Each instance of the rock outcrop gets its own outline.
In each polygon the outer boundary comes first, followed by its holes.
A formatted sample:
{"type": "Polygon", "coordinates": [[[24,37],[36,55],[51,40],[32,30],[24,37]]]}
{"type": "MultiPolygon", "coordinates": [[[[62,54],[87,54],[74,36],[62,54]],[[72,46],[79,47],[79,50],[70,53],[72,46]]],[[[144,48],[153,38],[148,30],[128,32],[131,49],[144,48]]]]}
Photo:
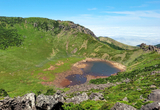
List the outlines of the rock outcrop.
{"type": "MultiPolygon", "coordinates": [[[[79,32],[80,32],[91,35],[92,36],[98,40],[99,40],[93,32],[89,29],[82,26],[78,24],[73,23],[75,22],[69,21],[68,20],[68,25],[66,26],[62,24],[59,25],[59,28],[65,30],[75,29],[79,32]]],[[[58,20],[59,23],[64,22],[59,20],[58,20]]]]}
{"type": "Polygon", "coordinates": [[[160,103],[160,89],[155,89],[157,90],[153,90],[148,96],[148,99],[154,101],[159,101],[160,103]]]}
{"type": "Polygon", "coordinates": [[[160,74],[160,71],[153,71],[149,74],[152,75],[160,74]]]}
{"type": "Polygon", "coordinates": [[[36,97],[37,96],[33,93],[30,93],[25,95],[21,97],[13,98],[7,97],[3,100],[0,101],[0,110],[63,110],[62,106],[64,102],[67,103],[73,102],[74,104],[78,104],[89,99],[92,100],[104,100],[102,93],[92,93],[89,97],[86,92],[81,93],[83,94],[77,93],[76,93],[74,97],[65,99],[64,96],[67,97],[65,94],[66,93],[61,93],[61,91],[57,91],[54,95],[45,95],[41,94],[36,97]]]}
{"type": "Polygon", "coordinates": [[[3,100],[0,101],[0,110],[36,110],[35,99],[35,94],[34,93],[31,93],[27,94],[22,97],[13,98],[7,97],[3,100]]]}
{"type": "Polygon", "coordinates": [[[118,102],[110,109],[113,110],[137,110],[137,109],[129,105],[122,103],[118,102]]]}
{"type": "Polygon", "coordinates": [[[160,102],[154,102],[149,104],[148,104],[144,106],[142,106],[140,110],[160,110],[160,102]]]}
{"type": "Polygon", "coordinates": [[[145,51],[155,51],[160,54],[160,48],[157,47],[152,45],[147,45],[143,43],[140,45],[140,48],[144,50],[145,51]]]}

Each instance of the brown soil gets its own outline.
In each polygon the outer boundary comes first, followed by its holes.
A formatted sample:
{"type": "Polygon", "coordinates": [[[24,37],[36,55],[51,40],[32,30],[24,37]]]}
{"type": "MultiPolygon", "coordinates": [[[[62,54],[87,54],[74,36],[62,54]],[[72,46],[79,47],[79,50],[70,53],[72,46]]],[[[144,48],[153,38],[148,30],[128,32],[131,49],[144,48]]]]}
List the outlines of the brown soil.
{"type": "Polygon", "coordinates": [[[66,87],[65,86],[70,84],[70,81],[65,78],[66,77],[73,74],[81,74],[82,76],[83,73],[80,69],[76,67],[72,67],[71,70],[66,71],[61,73],[56,73],[55,76],[55,80],[52,82],[41,82],[41,84],[46,85],[53,85],[60,88],[66,87]]]}
{"type": "Polygon", "coordinates": [[[68,85],[72,82],[70,80],[66,79],[64,79],[61,83],[60,81],[60,85],[63,87],[69,86],[68,85]]]}
{"type": "MultiPolygon", "coordinates": [[[[123,65],[116,62],[106,60],[93,58],[86,58],[86,60],[83,60],[74,64],[73,65],[71,68],[72,69],[61,73],[56,73],[55,76],[55,80],[52,82],[41,82],[41,84],[46,85],[53,85],[59,88],[63,88],[71,83],[72,82],[65,78],[66,77],[70,75],[77,74],[78,74],[82,75],[83,73],[80,68],[85,68],[87,66],[91,66],[89,65],[88,65],[84,62],[93,61],[105,61],[111,64],[115,67],[121,70],[121,71],[125,71],[126,69],[127,68],[123,65]]],[[[92,79],[102,78],[106,78],[110,76],[97,76],[87,75],[87,81],[86,83],[90,81],[92,79]]],[[[113,76],[118,74],[115,74],[117,73],[111,75],[113,75],[113,76]]],[[[62,62],[61,64],[63,64],[62,62]]]]}
{"type": "Polygon", "coordinates": [[[48,71],[46,70],[50,71],[56,69],[54,68],[58,68],[51,65],[48,69],[44,69],[43,71],[48,71]]]}
{"type": "Polygon", "coordinates": [[[39,79],[47,80],[50,79],[45,76],[41,77],[39,79]]]}

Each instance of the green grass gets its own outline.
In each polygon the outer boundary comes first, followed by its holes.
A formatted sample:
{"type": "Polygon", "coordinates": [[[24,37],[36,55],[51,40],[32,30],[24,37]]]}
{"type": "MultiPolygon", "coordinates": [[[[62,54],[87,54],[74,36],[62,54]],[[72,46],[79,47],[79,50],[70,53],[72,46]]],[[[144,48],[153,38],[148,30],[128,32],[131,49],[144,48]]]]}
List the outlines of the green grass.
{"type": "MultiPolygon", "coordinates": [[[[0,87],[6,91],[10,97],[23,96],[23,95],[32,91],[37,95],[41,93],[46,94],[53,94],[57,89],[65,91],[69,91],[69,88],[65,88],[63,89],[52,86],[46,86],[41,84],[44,80],[40,78],[46,76],[48,79],[44,81],[54,81],[55,77],[55,73],[66,72],[64,71],[70,70],[72,65],[77,62],[82,60],[86,57],[94,57],[90,54],[95,53],[95,58],[101,58],[105,54],[109,55],[104,59],[115,61],[127,66],[127,70],[125,72],[121,72],[119,75],[106,78],[102,79],[90,80],[91,83],[99,84],[103,84],[109,82],[115,83],[116,82],[122,81],[127,78],[131,79],[131,82],[127,84],[123,84],[112,87],[107,88],[104,90],[93,90],[88,91],[88,95],[94,92],[102,92],[107,102],[101,101],[90,101],[92,100],[85,101],[78,105],[69,104],[65,104],[65,109],[90,109],[95,110],[102,109],[110,109],[117,101],[122,102],[135,107],[138,109],[142,106],[146,104],[138,97],[141,95],[146,98],[147,96],[154,88],[149,87],[153,84],[159,87],[159,75],[151,76],[149,75],[151,71],[156,70],[160,70],[160,55],[155,52],[144,52],[136,47],[129,46],[110,40],[111,43],[109,44],[104,43],[96,39],[92,36],[87,34],[81,33],[76,29],[65,30],[57,28],[61,25],[69,27],[68,21],[63,22],[59,23],[58,21],[46,19],[47,18],[10,18],[0,17],[0,26],[3,22],[4,29],[17,29],[17,34],[25,39],[19,47],[10,45],[4,50],[0,49],[0,87]],[[42,71],[45,69],[49,68],[51,65],[57,67],[51,71],[42,71]],[[129,102],[121,101],[124,97],[128,98],[129,102]],[[55,65],[60,61],[65,63],[59,66],[55,65]],[[77,53],[70,53],[76,48],[77,48],[77,53]],[[141,91],[137,91],[136,88],[141,88],[141,91]],[[83,47],[81,46],[87,41],[86,45],[83,47]],[[37,23],[37,27],[34,27],[34,23],[37,23]],[[159,65],[156,68],[155,65],[159,65]]],[[[4,99],[1,96],[0,99],[4,99]]]]}

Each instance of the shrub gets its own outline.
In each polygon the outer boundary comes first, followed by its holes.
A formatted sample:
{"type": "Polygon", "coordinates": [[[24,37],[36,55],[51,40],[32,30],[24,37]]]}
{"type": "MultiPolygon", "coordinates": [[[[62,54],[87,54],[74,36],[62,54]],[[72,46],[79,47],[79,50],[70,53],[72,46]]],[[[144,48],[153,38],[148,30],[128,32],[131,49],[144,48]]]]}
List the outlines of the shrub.
{"type": "Polygon", "coordinates": [[[6,97],[8,94],[4,89],[0,89],[0,97],[6,97]]]}
{"type": "Polygon", "coordinates": [[[46,93],[43,95],[55,95],[53,94],[57,92],[56,91],[52,89],[48,89],[46,93]]]}

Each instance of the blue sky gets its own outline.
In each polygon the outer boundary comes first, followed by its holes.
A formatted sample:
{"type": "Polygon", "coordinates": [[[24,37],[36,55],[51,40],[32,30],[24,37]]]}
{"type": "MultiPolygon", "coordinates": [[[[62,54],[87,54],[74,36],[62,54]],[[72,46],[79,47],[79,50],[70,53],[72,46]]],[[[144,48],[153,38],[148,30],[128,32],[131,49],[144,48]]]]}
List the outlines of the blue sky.
{"type": "Polygon", "coordinates": [[[17,17],[43,17],[56,20],[64,20],[62,21],[68,20],[84,26],[88,28],[94,32],[98,36],[107,36],[126,44],[133,45],[137,45],[143,42],[152,45],[160,43],[160,0],[0,0],[1,5],[0,8],[0,16],[17,17]]]}

